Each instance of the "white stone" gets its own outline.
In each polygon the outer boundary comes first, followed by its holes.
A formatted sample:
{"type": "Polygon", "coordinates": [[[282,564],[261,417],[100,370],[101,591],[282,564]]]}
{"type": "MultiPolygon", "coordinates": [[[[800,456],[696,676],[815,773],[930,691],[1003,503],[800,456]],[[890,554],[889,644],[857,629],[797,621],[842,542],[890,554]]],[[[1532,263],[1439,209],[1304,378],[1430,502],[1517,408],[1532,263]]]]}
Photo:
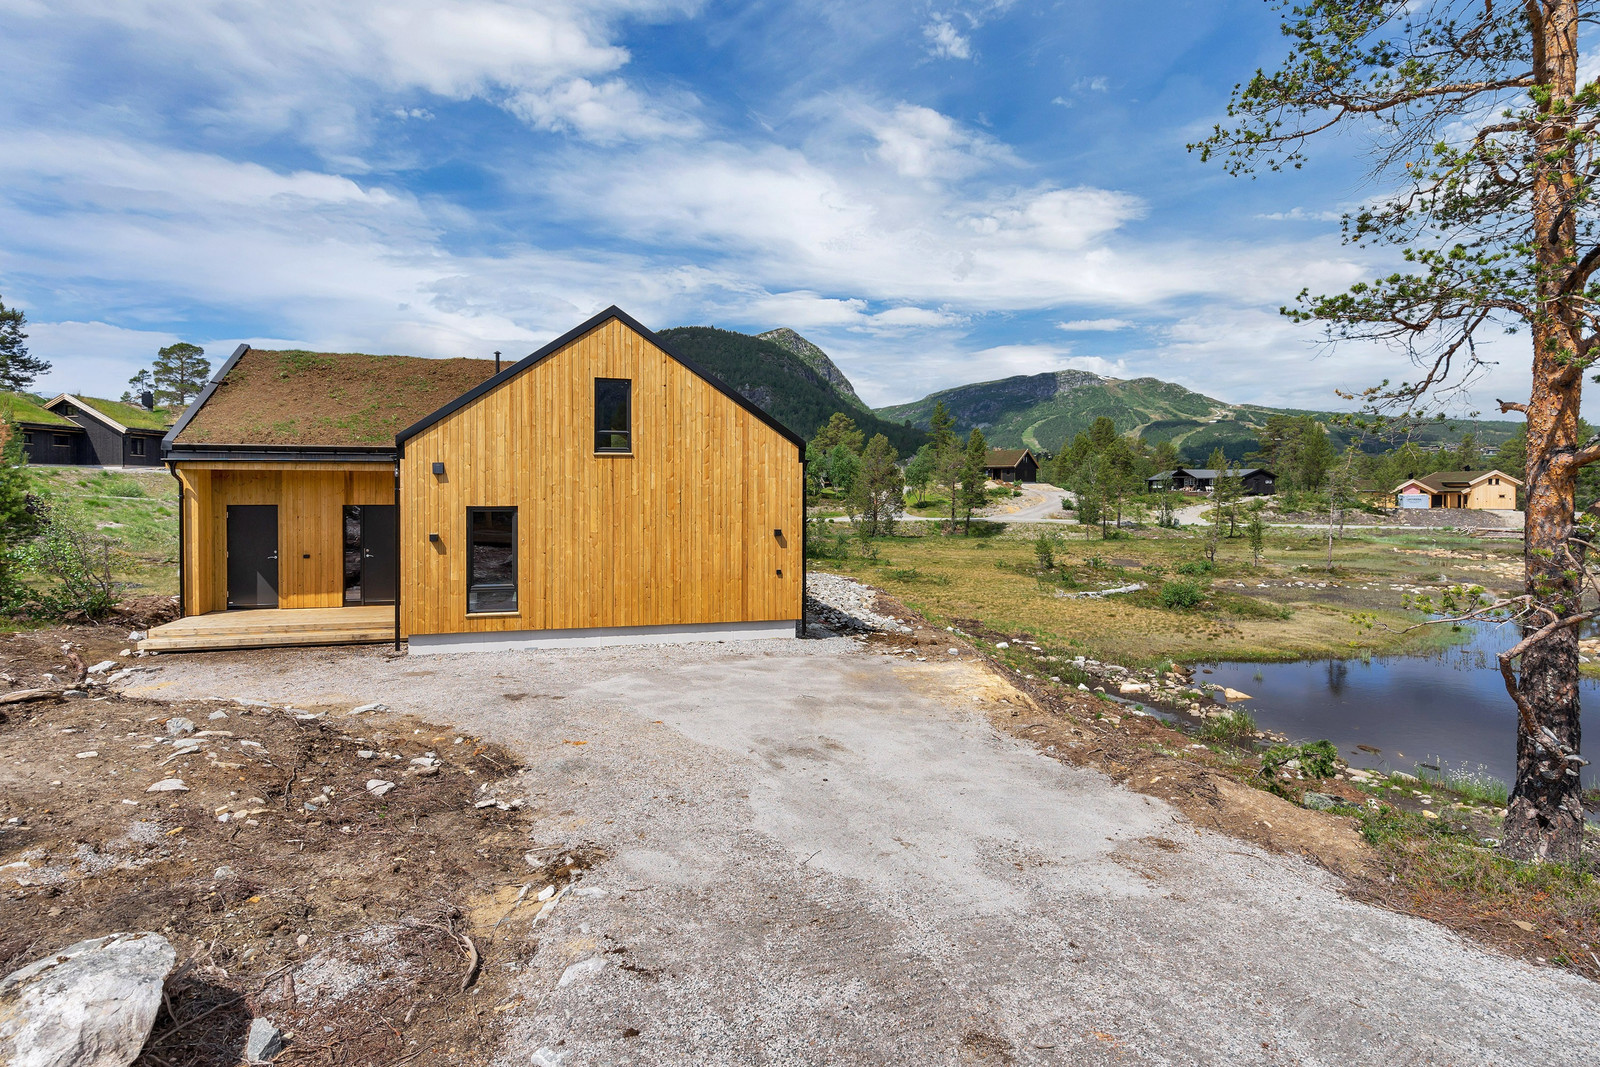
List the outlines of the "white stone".
{"type": "Polygon", "coordinates": [[[605,958],[598,956],[593,956],[575,963],[565,969],[558,982],[558,989],[563,988],[576,981],[592,976],[605,968],[607,964],[605,958]]]}
{"type": "Polygon", "coordinates": [[[380,798],[396,787],[394,782],[376,779],[367,780],[366,787],[366,791],[371,794],[380,798]]]}
{"type": "Polygon", "coordinates": [[[111,669],[117,666],[116,660],[104,660],[88,668],[86,673],[93,674],[98,674],[111,669]]]}
{"type": "Polygon", "coordinates": [[[283,1049],[282,1035],[278,1028],[267,1019],[258,1017],[253,1019],[246,1038],[245,1059],[252,1064],[269,1062],[283,1049]]]}
{"type": "Polygon", "coordinates": [[[175,962],[176,952],[165,938],[153,933],[116,933],[80,942],[31,963],[0,980],[0,1051],[9,1052],[9,1067],[126,1067],[138,1056],[148,1037],[160,1004],[163,982],[175,962]]]}
{"type": "Polygon", "coordinates": [[[537,896],[536,900],[540,902],[548,900],[553,897],[556,891],[555,887],[553,885],[544,887],[537,896]]]}
{"type": "Polygon", "coordinates": [[[162,792],[185,792],[190,790],[181,778],[168,778],[155,783],[145,789],[147,793],[162,792]]]}
{"type": "Polygon", "coordinates": [[[366,704],[353,708],[350,713],[353,714],[360,714],[380,710],[387,710],[387,706],[382,703],[375,702],[366,704]]]}

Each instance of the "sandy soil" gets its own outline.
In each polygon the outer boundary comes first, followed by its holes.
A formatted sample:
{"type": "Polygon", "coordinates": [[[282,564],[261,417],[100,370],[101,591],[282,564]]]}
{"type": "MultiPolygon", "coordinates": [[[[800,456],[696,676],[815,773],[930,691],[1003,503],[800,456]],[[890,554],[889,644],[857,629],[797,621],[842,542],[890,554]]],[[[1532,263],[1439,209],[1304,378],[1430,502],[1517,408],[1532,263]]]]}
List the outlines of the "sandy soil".
{"type": "Polygon", "coordinates": [[[1344,847],[1360,860],[1347,823],[1328,822],[1329,868],[1281,851],[1279,819],[1313,815],[1253,790],[1244,799],[1125,767],[1129,788],[1066,758],[1099,742],[1068,733],[1036,742],[1016,737],[1047,713],[945,636],[922,632],[895,653],[845,640],[614,649],[392,660],[375,650],[316,650],[164,657],[125,688],[130,700],[192,700],[221,693],[306,707],[374,700],[502,747],[525,768],[505,785],[527,799],[528,842],[539,854],[592,856],[593,867],[525,942],[507,938],[484,966],[503,1030],[480,1060],[508,1064],[986,1063],[1586,1064],[1600,986],[1470,945],[1441,927],[1353,900],[1331,868],[1344,847]],[[1206,808],[1221,810],[1233,831],[1245,805],[1262,845],[1208,829],[1206,808]]]}

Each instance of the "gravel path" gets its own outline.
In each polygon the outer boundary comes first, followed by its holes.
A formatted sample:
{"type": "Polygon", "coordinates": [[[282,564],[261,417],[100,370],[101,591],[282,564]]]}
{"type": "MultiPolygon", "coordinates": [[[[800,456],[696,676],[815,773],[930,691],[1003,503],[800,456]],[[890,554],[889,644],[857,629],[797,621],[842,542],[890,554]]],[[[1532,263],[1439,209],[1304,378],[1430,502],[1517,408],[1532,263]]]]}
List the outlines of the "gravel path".
{"type": "Polygon", "coordinates": [[[1591,1064],[1600,988],[1552,969],[1537,969],[1475,948],[1435,925],[1349,901],[1323,871],[1190,826],[1172,809],[994,731],[981,702],[1004,695],[997,681],[973,662],[904,663],[840,639],[389,659],[376,649],[306,650],[160,657],[136,685],[153,696],[220,694],[309,704],[381,702],[502,741],[528,764],[519,783],[537,816],[534,847],[588,847],[605,855],[517,957],[488,963],[517,970],[525,999],[506,1012],[510,1032],[496,1064],[1326,1064],[1591,1064]]]}

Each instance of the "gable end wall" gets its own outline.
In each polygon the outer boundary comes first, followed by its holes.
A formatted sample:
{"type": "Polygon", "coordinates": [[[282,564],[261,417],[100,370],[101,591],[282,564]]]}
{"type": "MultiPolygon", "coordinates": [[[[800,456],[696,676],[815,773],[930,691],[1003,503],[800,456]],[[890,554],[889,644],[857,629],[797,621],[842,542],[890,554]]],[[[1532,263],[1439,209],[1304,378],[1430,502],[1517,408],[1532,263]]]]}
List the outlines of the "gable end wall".
{"type": "Polygon", "coordinates": [[[802,601],[803,468],[795,444],[619,320],[612,319],[407,439],[401,464],[401,634],[406,635],[798,620],[802,601]],[[518,611],[510,615],[467,616],[467,507],[512,505],[518,509],[518,611]],[[596,455],[593,449],[593,381],[598,376],[633,380],[633,455],[596,455]],[[444,462],[445,475],[433,475],[432,463],[444,462]]]}

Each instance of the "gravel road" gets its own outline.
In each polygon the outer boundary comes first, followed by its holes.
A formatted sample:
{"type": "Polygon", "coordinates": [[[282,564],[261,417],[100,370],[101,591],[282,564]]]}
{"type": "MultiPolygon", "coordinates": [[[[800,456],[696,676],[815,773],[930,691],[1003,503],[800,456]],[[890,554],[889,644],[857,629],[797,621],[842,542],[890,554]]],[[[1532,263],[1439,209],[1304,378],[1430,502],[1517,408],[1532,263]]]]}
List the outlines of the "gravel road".
{"type": "Polygon", "coordinates": [[[373,648],[163,656],[132,691],[163,697],[223,695],[315,705],[377,702],[471,730],[516,750],[528,766],[519,783],[537,814],[534,847],[583,848],[603,855],[577,891],[566,894],[519,958],[489,964],[516,969],[525,999],[507,1008],[508,1034],[496,1064],[742,1064],[1591,1064],[1600,988],[1553,969],[1537,969],[1475,948],[1435,925],[1347,900],[1323,871],[1193,827],[1172,809],[996,732],[984,716],[1004,685],[964,655],[923,664],[886,659],[847,639],[387,659],[373,648]]]}

